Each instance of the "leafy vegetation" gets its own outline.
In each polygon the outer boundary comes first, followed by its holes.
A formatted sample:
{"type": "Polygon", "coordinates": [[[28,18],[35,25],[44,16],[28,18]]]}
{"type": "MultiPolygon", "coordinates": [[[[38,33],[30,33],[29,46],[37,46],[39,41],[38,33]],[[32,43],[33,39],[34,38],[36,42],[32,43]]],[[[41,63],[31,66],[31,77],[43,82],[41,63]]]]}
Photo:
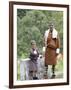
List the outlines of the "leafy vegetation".
{"type": "Polygon", "coordinates": [[[37,47],[39,48],[40,53],[42,53],[43,41],[44,33],[48,28],[48,23],[51,21],[53,21],[54,24],[56,29],[59,33],[60,38],[61,42],[61,53],[63,50],[63,12],[61,11],[54,11],[42,10],[38,10],[22,9],[18,9],[17,12],[17,54],[18,58],[24,58],[28,57],[30,48],[31,46],[30,42],[33,38],[36,42],[37,43],[37,47]]]}

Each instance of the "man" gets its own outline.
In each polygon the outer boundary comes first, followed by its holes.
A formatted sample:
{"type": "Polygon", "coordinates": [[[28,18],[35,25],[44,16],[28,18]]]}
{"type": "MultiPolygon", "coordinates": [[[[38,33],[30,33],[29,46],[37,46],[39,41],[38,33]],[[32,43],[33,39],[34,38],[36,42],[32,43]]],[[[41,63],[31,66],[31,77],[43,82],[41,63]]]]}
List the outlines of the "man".
{"type": "MultiPolygon", "coordinates": [[[[56,58],[59,53],[60,49],[59,50],[60,46],[60,40],[58,34],[58,33],[54,27],[53,23],[51,22],[49,25],[49,29],[45,31],[44,39],[45,47],[45,61],[46,73],[47,73],[48,69],[48,65],[52,65],[52,77],[50,78],[55,78],[55,68],[56,62],[56,58]]],[[[47,74],[46,74],[46,75],[47,75],[47,74]]]]}

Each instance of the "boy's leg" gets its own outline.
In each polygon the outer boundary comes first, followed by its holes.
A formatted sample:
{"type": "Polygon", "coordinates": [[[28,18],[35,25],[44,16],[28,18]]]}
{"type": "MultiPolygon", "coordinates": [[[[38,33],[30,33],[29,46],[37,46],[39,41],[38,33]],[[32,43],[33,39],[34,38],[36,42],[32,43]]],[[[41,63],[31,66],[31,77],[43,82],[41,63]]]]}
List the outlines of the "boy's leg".
{"type": "Polygon", "coordinates": [[[38,79],[37,75],[37,71],[34,71],[33,74],[33,78],[34,80],[38,79]]]}
{"type": "Polygon", "coordinates": [[[29,71],[29,80],[33,80],[33,71],[29,71]]]}

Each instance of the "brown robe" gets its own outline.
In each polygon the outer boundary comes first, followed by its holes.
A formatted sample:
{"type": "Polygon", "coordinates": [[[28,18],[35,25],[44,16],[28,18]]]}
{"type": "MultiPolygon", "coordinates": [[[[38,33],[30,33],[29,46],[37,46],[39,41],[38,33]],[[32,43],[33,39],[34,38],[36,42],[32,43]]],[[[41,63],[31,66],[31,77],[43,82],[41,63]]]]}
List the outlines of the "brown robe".
{"type": "Polygon", "coordinates": [[[55,38],[52,38],[52,34],[49,32],[47,39],[47,46],[45,52],[45,65],[56,65],[56,55],[57,57],[56,50],[58,48],[60,48],[60,42],[59,37],[55,38]]]}

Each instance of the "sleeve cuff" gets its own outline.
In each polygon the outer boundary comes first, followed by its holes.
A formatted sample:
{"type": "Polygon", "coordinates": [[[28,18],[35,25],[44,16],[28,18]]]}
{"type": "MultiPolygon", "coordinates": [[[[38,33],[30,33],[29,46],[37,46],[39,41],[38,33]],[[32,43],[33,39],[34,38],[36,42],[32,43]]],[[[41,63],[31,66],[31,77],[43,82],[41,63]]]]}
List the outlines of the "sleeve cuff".
{"type": "Polygon", "coordinates": [[[60,53],[60,49],[58,47],[56,50],[57,55],[58,54],[60,53]]]}
{"type": "Polygon", "coordinates": [[[45,47],[43,47],[43,52],[45,52],[45,47]]]}

